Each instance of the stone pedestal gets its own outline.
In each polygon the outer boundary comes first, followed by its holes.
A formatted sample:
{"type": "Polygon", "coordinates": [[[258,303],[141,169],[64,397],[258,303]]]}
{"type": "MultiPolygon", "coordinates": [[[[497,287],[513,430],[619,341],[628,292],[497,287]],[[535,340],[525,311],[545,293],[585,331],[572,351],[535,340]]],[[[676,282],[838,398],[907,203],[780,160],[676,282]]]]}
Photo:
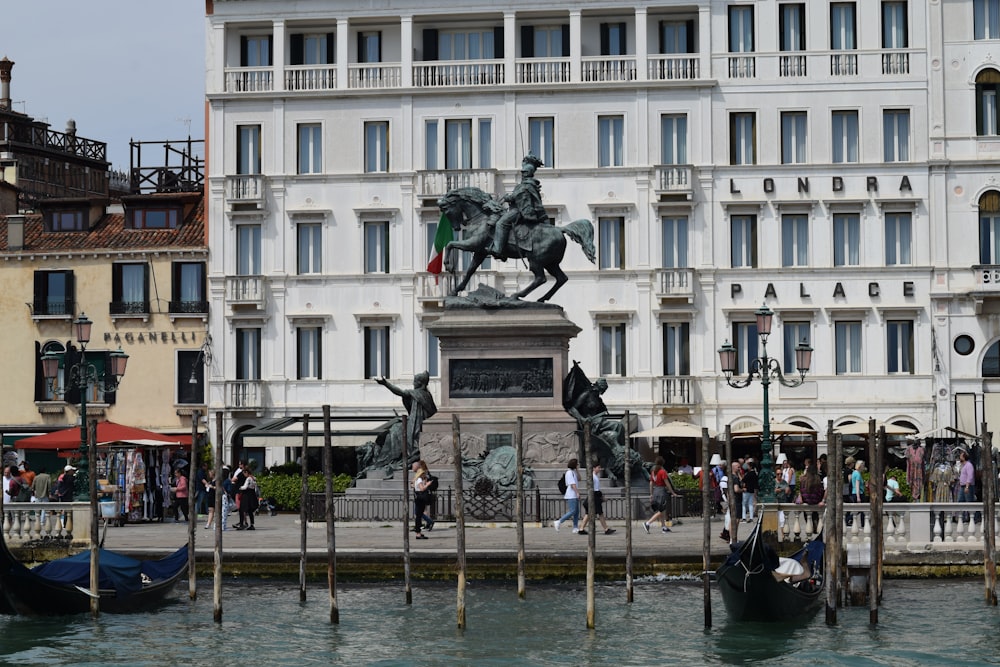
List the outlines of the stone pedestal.
{"type": "Polygon", "coordinates": [[[578,453],[577,424],[562,407],[562,383],[569,370],[568,354],[569,342],[580,331],[559,306],[501,299],[499,303],[485,305],[474,300],[454,298],[448,300],[440,316],[426,326],[440,340],[441,368],[441,394],[436,415],[425,422],[420,444],[421,455],[430,465],[452,464],[452,416],[459,418],[464,457],[476,458],[494,446],[513,445],[517,419],[522,416],[525,464],[534,468],[561,467],[578,453]]]}

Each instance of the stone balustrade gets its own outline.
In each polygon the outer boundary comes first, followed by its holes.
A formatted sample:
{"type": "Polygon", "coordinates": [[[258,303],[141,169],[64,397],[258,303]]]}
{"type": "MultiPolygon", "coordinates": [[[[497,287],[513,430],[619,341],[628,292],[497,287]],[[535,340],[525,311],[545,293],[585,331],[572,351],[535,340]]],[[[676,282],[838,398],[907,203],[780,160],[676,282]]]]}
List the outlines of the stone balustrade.
{"type": "Polygon", "coordinates": [[[1,516],[4,539],[9,546],[16,546],[40,540],[70,540],[78,544],[89,544],[91,519],[89,503],[85,502],[15,503],[5,503],[1,516]]]}

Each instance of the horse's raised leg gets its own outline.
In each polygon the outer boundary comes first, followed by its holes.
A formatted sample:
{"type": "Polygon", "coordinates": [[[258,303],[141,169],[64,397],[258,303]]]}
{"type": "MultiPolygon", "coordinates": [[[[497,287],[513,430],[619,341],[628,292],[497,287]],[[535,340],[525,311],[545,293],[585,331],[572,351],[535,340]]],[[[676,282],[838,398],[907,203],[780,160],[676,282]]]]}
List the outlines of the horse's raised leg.
{"type": "Polygon", "coordinates": [[[558,265],[553,266],[555,267],[548,267],[548,270],[555,279],[555,284],[545,295],[538,300],[540,302],[546,302],[551,298],[558,289],[568,281],[568,278],[558,265]]]}
{"type": "Polygon", "coordinates": [[[522,298],[547,281],[544,273],[544,269],[533,264],[528,267],[532,272],[534,276],[534,279],[527,287],[513,295],[514,298],[522,298]]]}

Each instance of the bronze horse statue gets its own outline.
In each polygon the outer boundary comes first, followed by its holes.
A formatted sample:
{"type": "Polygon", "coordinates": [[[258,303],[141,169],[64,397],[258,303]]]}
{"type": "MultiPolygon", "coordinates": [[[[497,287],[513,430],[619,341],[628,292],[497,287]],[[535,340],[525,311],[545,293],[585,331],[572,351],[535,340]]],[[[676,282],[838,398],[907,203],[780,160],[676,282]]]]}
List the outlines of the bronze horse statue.
{"type": "MultiPolygon", "coordinates": [[[[537,301],[546,302],[569,279],[560,267],[567,245],[567,236],[579,244],[591,263],[595,263],[595,251],[593,241],[593,223],[587,219],[579,219],[561,227],[545,223],[516,226],[503,251],[504,258],[524,258],[535,279],[527,286],[512,296],[520,299],[546,282],[546,271],[555,278],[555,285],[537,301]]],[[[473,253],[473,257],[466,272],[454,289],[453,296],[463,290],[482,263],[490,255],[488,249],[492,242],[495,223],[503,212],[502,204],[477,187],[463,187],[451,190],[438,200],[438,206],[447,217],[455,231],[465,230],[463,240],[449,242],[444,250],[445,268],[453,270],[452,250],[460,250],[473,253]]]]}

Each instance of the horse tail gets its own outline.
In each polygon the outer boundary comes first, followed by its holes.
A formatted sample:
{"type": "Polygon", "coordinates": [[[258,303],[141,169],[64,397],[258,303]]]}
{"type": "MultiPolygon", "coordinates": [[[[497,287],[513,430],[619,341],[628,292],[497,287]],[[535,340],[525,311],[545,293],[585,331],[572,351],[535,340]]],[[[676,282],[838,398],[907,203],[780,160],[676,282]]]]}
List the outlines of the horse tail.
{"type": "Polygon", "coordinates": [[[594,234],[592,222],[588,219],[578,219],[564,226],[558,228],[565,235],[580,245],[588,260],[592,263],[596,263],[596,253],[594,245],[594,234]]]}

